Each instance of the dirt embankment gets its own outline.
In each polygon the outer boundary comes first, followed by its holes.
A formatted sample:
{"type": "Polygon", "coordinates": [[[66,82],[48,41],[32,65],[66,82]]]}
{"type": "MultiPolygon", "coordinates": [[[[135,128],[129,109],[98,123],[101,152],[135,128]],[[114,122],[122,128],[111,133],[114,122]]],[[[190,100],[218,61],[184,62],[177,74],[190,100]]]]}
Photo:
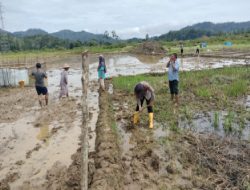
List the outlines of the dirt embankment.
{"type": "Polygon", "coordinates": [[[99,101],[100,107],[100,112],[96,128],[96,135],[97,133],[96,142],[96,152],[89,157],[94,159],[94,163],[89,163],[89,189],[94,190],[119,190],[123,189],[123,171],[121,158],[119,146],[118,141],[119,141],[116,130],[116,126],[114,122],[113,112],[112,108],[112,104],[109,103],[111,100],[109,96],[106,91],[106,93],[100,93],[99,101]]]}
{"type": "Polygon", "coordinates": [[[132,51],[132,53],[138,54],[151,55],[161,55],[166,54],[166,50],[163,48],[159,42],[147,41],[149,42],[145,42],[139,45],[135,48],[132,51]]]}

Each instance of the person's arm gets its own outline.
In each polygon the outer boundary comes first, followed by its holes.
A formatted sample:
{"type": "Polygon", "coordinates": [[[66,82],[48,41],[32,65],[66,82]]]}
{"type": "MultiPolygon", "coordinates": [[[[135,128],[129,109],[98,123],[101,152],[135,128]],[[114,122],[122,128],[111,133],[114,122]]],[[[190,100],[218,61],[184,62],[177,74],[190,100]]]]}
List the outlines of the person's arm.
{"type": "Polygon", "coordinates": [[[45,71],[43,74],[43,76],[46,80],[47,79],[47,75],[45,71]]]}
{"type": "Polygon", "coordinates": [[[154,92],[150,90],[151,94],[151,98],[150,102],[148,106],[153,106],[155,100],[155,96],[154,92]]]}
{"type": "Polygon", "coordinates": [[[107,73],[107,68],[105,62],[104,63],[104,72],[107,73]]]}
{"type": "Polygon", "coordinates": [[[65,83],[67,86],[68,82],[68,75],[69,74],[65,73],[64,78],[65,83]]]}
{"type": "Polygon", "coordinates": [[[101,63],[99,63],[97,69],[98,72],[101,66],[101,63]]]}
{"type": "Polygon", "coordinates": [[[178,71],[179,70],[179,66],[178,61],[174,62],[172,65],[173,71],[178,71]]]}
{"type": "Polygon", "coordinates": [[[139,108],[139,112],[141,112],[143,110],[141,104],[141,100],[138,98],[136,98],[137,104],[139,108]]]}
{"type": "Polygon", "coordinates": [[[166,67],[169,68],[170,66],[170,61],[172,60],[169,60],[166,67]]]}

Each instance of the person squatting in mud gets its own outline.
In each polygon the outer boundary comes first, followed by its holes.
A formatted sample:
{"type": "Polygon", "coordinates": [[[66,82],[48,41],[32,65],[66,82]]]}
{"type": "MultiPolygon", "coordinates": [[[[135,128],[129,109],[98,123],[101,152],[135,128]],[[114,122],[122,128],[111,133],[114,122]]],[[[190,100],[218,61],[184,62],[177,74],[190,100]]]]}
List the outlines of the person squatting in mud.
{"type": "Polygon", "coordinates": [[[171,95],[171,99],[178,107],[179,102],[178,95],[179,91],[178,87],[179,79],[179,62],[177,58],[177,54],[175,52],[170,58],[169,62],[167,63],[168,73],[169,86],[171,95]]]}
{"type": "Polygon", "coordinates": [[[139,122],[139,116],[140,112],[142,112],[144,108],[142,108],[144,101],[145,100],[146,100],[148,113],[149,115],[149,128],[152,129],[153,127],[153,104],[155,100],[155,96],[154,89],[146,82],[142,81],[135,86],[134,91],[134,92],[136,99],[137,102],[136,111],[133,116],[133,121],[134,125],[137,125],[139,122]]]}
{"type": "Polygon", "coordinates": [[[68,71],[70,67],[68,64],[65,64],[63,68],[63,70],[61,74],[60,87],[60,92],[59,99],[60,99],[64,96],[69,97],[68,90],[68,71]]]}
{"type": "Polygon", "coordinates": [[[99,59],[99,64],[97,69],[98,73],[98,77],[100,86],[103,91],[105,91],[105,83],[104,81],[106,77],[107,67],[106,69],[105,59],[102,54],[101,56],[100,54],[99,59]]]}
{"type": "Polygon", "coordinates": [[[35,86],[38,96],[39,103],[42,108],[43,104],[42,101],[44,95],[45,98],[45,102],[47,106],[48,104],[48,91],[46,85],[45,87],[44,79],[47,79],[47,74],[40,68],[42,67],[40,63],[37,63],[36,66],[36,71],[34,71],[33,70],[32,75],[35,79],[35,86]]]}

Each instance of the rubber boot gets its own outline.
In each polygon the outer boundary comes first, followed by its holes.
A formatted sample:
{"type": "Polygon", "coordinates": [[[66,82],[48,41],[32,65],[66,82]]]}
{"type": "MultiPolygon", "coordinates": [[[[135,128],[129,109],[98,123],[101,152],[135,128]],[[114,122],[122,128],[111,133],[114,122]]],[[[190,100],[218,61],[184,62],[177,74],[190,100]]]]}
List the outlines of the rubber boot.
{"type": "Polygon", "coordinates": [[[149,128],[152,129],[153,129],[153,113],[149,113],[149,128]]]}
{"type": "Polygon", "coordinates": [[[136,125],[139,123],[139,112],[135,112],[133,116],[133,124],[136,125]]]}

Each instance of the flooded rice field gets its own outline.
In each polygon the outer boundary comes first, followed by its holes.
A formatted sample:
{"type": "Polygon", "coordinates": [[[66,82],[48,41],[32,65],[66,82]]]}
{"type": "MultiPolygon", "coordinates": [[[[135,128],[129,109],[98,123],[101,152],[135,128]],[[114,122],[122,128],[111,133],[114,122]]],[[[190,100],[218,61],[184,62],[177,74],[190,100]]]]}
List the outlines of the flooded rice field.
{"type": "MultiPolygon", "coordinates": [[[[40,109],[37,101],[35,89],[28,87],[24,89],[15,88],[13,89],[0,89],[0,104],[1,108],[0,115],[0,181],[2,180],[0,188],[7,187],[11,189],[43,189],[48,188],[48,171],[56,171],[63,167],[69,167],[72,163],[72,156],[80,148],[81,122],[82,113],[81,108],[81,95],[82,91],[81,80],[81,56],[70,56],[66,58],[55,60],[47,64],[49,99],[49,106],[40,109]],[[58,99],[60,89],[59,85],[60,79],[61,67],[65,62],[71,66],[69,73],[69,92],[70,98],[58,99]]],[[[160,181],[165,179],[164,177],[156,179],[159,168],[166,153],[157,148],[152,152],[152,147],[157,146],[153,143],[154,139],[159,139],[167,137],[170,134],[159,124],[155,131],[146,139],[142,138],[141,133],[147,135],[148,131],[144,129],[137,131],[128,131],[127,126],[128,119],[119,122],[117,128],[123,139],[122,150],[123,150],[122,157],[123,161],[121,165],[128,170],[125,181],[127,185],[126,189],[137,189],[148,185],[146,178],[155,179],[154,183],[161,183],[160,181]],[[153,167],[145,169],[143,169],[148,162],[153,167]],[[142,177],[136,171],[141,171],[146,176],[142,177]],[[142,147],[144,141],[147,146],[142,147]],[[141,146],[142,151],[137,151],[141,146]],[[139,157],[142,162],[137,162],[139,157]],[[150,158],[146,158],[148,154],[150,158]],[[140,182],[136,184],[136,180],[140,182]]],[[[128,54],[105,54],[108,73],[109,78],[124,75],[133,75],[157,72],[162,73],[166,72],[167,57],[154,57],[136,56],[128,54]]],[[[100,114],[98,85],[97,80],[97,61],[98,55],[90,55],[90,82],[88,98],[90,119],[89,124],[89,152],[92,153],[96,151],[97,134],[96,129],[99,114],[100,114]]],[[[226,120],[227,113],[222,111],[205,114],[199,112],[191,122],[183,120],[179,122],[180,127],[194,129],[198,132],[205,133],[216,132],[222,136],[226,135],[223,128],[223,124],[226,120]]],[[[249,63],[247,59],[200,58],[180,58],[181,70],[185,71],[217,68],[234,65],[245,65],[249,63]]],[[[242,139],[249,139],[249,121],[246,127],[242,128],[242,139]]],[[[174,182],[187,185],[187,180],[176,178],[174,182]]],[[[112,96],[114,90],[110,84],[109,92],[112,96]]],[[[249,96],[245,104],[249,110],[249,96]]],[[[232,131],[235,127],[236,123],[231,123],[232,131]]],[[[161,172],[162,176],[167,175],[165,171],[161,172]]],[[[79,174],[72,172],[72,177],[79,174]]],[[[163,167],[169,167],[169,172],[172,168],[168,165],[163,167]]],[[[178,167],[178,161],[174,164],[178,167]]],[[[130,105],[125,105],[125,109],[130,105]]]]}

